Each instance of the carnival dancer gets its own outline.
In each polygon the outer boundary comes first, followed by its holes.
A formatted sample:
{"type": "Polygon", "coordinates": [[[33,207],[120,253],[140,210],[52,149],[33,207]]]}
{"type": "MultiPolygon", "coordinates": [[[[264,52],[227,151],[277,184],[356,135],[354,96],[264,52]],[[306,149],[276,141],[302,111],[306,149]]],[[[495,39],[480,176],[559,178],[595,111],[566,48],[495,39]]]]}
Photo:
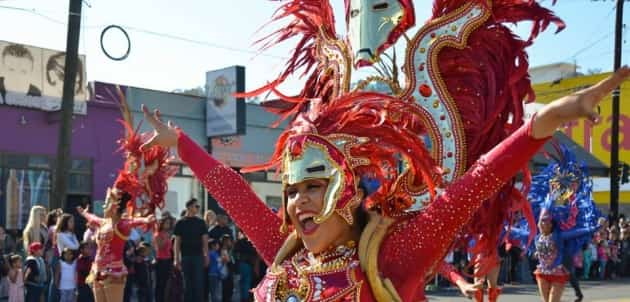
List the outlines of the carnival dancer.
{"type": "Polygon", "coordinates": [[[154,135],[144,147],[177,147],[180,158],[189,165],[204,185],[250,239],[270,268],[264,279],[253,292],[257,301],[324,301],[345,298],[363,301],[410,301],[416,297],[419,288],[448,251],[456,235],[484,200],[493,194],[524,165],[563,123],[586,117],[597,122],[597,114],[592,111],[602,99],[630,75],[630,69],[623,67],[612,76],[589,88],[555,101],[541,109],[536,116],[484,156],[464,175],[434,195],[434,199],[422,212],[406,214],[403,210],[413,202],[404,186],[418,186],[424,183],[432,190],[440,184],[440,172],[433,164],[419,137],[408,128],[418,113],[417,107],[385,95],[373,93],[351,93],[319,107],[314,103],[282,133],[270,163],[257,168],[280,167],[282,174],[284,199],[281,219],[267,207],[235,171],[214,159],[180,130],[161,121],[157,111],[152,115],[144,108],[146,118],[155,129],[154,135]],[[401,156],[408,162],[409,168],[400,173],[396,166],[401,156]],[[378,190],[372,192],[370,182],[378,182],[378,190]]]}
{"type": "MultiPolygon", "coordinates": [[[[535,177],[532,183],[532,188],[528,196],[532,204],[534,213],[538,214],[538,233],[533,246],[529,248],[539,262],[535,274],[541,296],[543,301],[560,301],[565,284],[574,272],[572,264],[566,264],[573,261],[573,256],[582,249],[585,244],[591,241],[593,235],[600,227],[598,220],[601,216],[591,198],[592,190],[592,181],[584,164],[579,164],[576,159],[575,154],[566,147],[561,145],[556,145],[557,155],[553,161],[535,177]]],[[[511,235],[523,237],[530,234],[523,228],[511,228],[511,235]]],[[[577,301],[581,301],[583,297],[578,285],[576,291],[577,301]]],[[[528,225],[525,221],[521,225],[528,225]]]]}
{"type": "MultiPolygon", "coordinates": [[[[435,0],[433,4],[433,13],[423,26],[415,28],[415,12],[412,0],[383,0],[376,3],[370,0],[345,0],[347,37],[342,37],[336,32],[333,14],[327,1],[305,0],[285,0],[273,20],[285,19],[282,27],[264,40],[264,48],[296,37],[299,42],[281,74],[267,85],[243,96],[252,96],[271,92],[279,97],[268,107],[283,118],[294,117],[297,112],[308,111],[311,99],[327,103],[350,91],[365,91],[373,84],[387,88],[387,93],[421,107],[416,135],[422,135],[430,142],[432,159],[445,172],[442,176],[444,183],[456,182],[483,154],[488,152],[522,125],[523,103],[535,99],[529,80],[526,47],[530,46],[539,33],[552,24],[560,31],[565,24],[550,11],[542,7],[535,1],[435,0]],[[277,87],[298,70],[307,82],[297,96],[285,96],[277,87]],[[529,37],[524,41],[516,37],[503,22],[517,23],[531,20],[534,24],[529,37]],[[353,67],[374,67],[377,72],[366,78],[360,79],[354,88],[349,88],[353,67]],[[396,61],[396,51],[384,52],[395,44],[403,46],[405,56],[402,65],[396,61]],[[398,75],[405,73],[404,81],[400,81],[398,75]]],[[[496,248],[502,244],[499,237],[504,225],[515,212],[532,213],[526,209],[529,205],[523,193],[527,191],[527,181],[522,191],[515,190],[514,179],[506,181],[497,194],[490,196],[462,229],[460,238],[477,240],[471,251],[475,275],[478,279],[490,275],[491,296],[497,298],[500,291],[494,282],[499,260],[496,248]]],[[[432,199],[426,185],[408,189],[416,201],[406,211],[421,211],[432,199]]]]}
{"type": "Polygon", "coordinates": [[[168,189],[166,180],[175,173],[175,168],[169,165],[170,154],[168,149],[160,147],[146,148],[140,151],[140,147],[146,140],[147,136],[140,133],[132,128],[133,121],[124,98],[119,89],[119,94],[121,98],[121,108],[124,120],[120,122],[126,130],[126,136],[118,142],[120,146],[120,150],[125,152],[126,158],[124,166],[120,171],[112,188],[107,188],[103,219],[87,212],[87,209],[77,208],[78,212],[86,218],[89,224],[97,228],[96,235],[97,252],[91,270],[86,282],[91,283],[94,296],[96,302],[117,302],[122,301],[126,279],[127,269],[123,263],[123,249],[133,228],[151,229],[156,220],[153,214],[156,208],[162,208],[164,204],[164,197],[168,189]]]}

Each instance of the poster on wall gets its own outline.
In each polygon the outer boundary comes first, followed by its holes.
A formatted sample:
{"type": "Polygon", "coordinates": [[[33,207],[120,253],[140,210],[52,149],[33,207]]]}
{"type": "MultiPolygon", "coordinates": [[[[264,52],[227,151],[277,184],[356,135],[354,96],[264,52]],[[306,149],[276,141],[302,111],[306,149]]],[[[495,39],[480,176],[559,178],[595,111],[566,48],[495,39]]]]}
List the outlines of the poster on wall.
{"type": "Polygon", "coordinates": [[[245,102],[243,98],[234,98],[234,93],[244,92],[245,88],[245,68],[241,66],[233,66],[227,68],[206,72],[206,131],[207,137],[216,137],[245,134],[246,121],[245,112],[245,102]]]}
{"type": "MultiPolygon", "coordinates": [[[[64,79],[65,57],[64,52],[8,42],[0,41],[0,103],[7,105],[25,107],[47,111],[60,111],[64,79]]],[[[87,114],[87,83],[85,65],[85,56],[79,56],[79,61],[77,65],[77,74],[75,86],[75,95],[74,114],[87,114]]]]}
{"type": "Polygon", "coordinates": [[[3,193],[5,207],[4,210],[4,222],[7,229],[23,229],[26,225],[28,221],[30,210],[34,205],[41,205],[47,207],[49,203],[51,187],[50,180],[50,171],[44,170],[22,169],[5,169],[3,175],[1,188],[3,193]]]}

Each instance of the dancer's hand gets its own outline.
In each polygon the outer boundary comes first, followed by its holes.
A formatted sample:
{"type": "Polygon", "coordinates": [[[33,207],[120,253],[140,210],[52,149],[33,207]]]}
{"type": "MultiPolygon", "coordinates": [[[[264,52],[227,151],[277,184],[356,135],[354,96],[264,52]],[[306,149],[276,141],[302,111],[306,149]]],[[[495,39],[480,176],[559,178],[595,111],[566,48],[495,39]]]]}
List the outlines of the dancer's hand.
{"type": "Polygon", "coordinates": [[[144,105],[142,105],[142,109],[144,113],[144,117],[151,125],[154,129],[153,136],[144,144],[141,147],[142,150],[149,148],[153,146],[159,146],[167,148],[173,147],[177,147],[177,136],[176,127],[169,121],[165,123],[161,121],[160,114],[159,110],[155,109],[151,115],[148,108],[144,105]]]}
{"type": "Polygon", "coordinates": [[[474,284],[470,283],[463,279],[457,281],[456,284],[460,290],[463,295],[468,298],[473,298],[475,294],[478,290],[483,288],[483,281],[478,281],[478,282],[474,284]]]}
{"type": "Polygon", "coordinates": [[[578,119],[585,118],[594,123],[600,123],[600,118],[599,113],[595,111],[599,103],[625,80],[630,76],[630,67],[624,66],[619,69],[612,75],[593,86],[556,100],[542,108],[537,114],[532,126],[532,136],[535,138],[544,138],[553,135],[556,129],[564,124],[578,119]]]}
{"type": "Polygon", "coordinates": [[[84,215],[89,213],[89,209],[88,208],[84,208],[80,206],[78,206],[76,207],[77,213],[78,213],[83,216],[84,215]]]}

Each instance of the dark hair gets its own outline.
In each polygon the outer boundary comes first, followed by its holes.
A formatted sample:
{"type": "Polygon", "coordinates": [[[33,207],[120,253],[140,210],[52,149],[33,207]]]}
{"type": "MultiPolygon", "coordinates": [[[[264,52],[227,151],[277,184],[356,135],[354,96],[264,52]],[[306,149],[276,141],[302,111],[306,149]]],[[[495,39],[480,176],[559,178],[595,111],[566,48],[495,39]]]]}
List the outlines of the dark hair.
{"type": "MultiPolygon", "coordinates": [[[[57,79],[62,82],[64,80],[65,70],[64,71],[66,54],[62,52],[57,53],[57,54],[50,56],[46,65],[46,76],[47,82],[51,85],[57,85],[57,81],[49,74],[53,71],[57,79]]],[[[75,89],[76,93],[79,93],[83,91],[84,81],[83,64],[80,59],[77,62],[77,76],[79,80],[79,85],[75,89]]]]}
{"type": "Polygon", "coordinates": [[[89,247],[91,244],[92,243],[87,241],[83,241],[79,244],[79,248],[78,250],[80,251],[86,247],[89,247]]]}
{"type": "Polygon", "coordinates": [[[61,218],[58,220],[57,225],[55,231],[58,233],[69,231],[68,229],[69,225],[69,221],[74,217],[70,214],[66,214],[68,213],[61,215],[61,218]]]}
{"type": "Polygon", "coordinates": [[[10,56],[27,59],[31,61],[31,63],[34,63],[34,58],[29,49],[24,46],[25,45],[17,44],[10,44],[3,49],[2,55],[3,63],[6,56],[10,56]]]}
{"type": "Polygon", "coordinates": [[[57,224],[58,214],[59,213],[55,210],[48,212],[46,219],[46,223],[47,227],[50,227],[57,224]]]}
{"type": "Polygon", "coordinates": [[[198,202],[196,198],[194,198],[190,199],[190,200],[186,202],[185,206],[187,207],[185,208],[188,208],[193,205],[198,203],[198,202]]]}
{"type": "MultiPolygon", "coordinates": [[[[172,218],[169,216],[164,216],[159,220],[158,225],[158,231],[163,231],[165,226],[167,222],[170,223],[172,218]]],[[[173,227],[172,224],[170,225],[171,229],[173,227]]]]}
{"type": "Polygon", "coordinates": [[[13,254],[11,255],[10,255],[8,259],[9,259],[9,263],[12,267],[17,261],[19,261],[23,258],[19,255],[17,254],[13,254]]]}
{"type": "Polygon", "coordinates": [[[120,200],[118,201],[118,205],[117,214],[121,217],[126,208],[127,203],[131,200],[132,196],[132,195],[127,192],[125,192],[123,191],[121,195],[120,200]]]}

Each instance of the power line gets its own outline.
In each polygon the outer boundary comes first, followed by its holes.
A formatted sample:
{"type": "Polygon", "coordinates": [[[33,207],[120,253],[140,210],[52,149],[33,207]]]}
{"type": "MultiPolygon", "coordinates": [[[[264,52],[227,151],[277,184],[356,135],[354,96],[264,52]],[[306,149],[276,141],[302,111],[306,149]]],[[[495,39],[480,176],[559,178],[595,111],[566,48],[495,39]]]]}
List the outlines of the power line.
{"type": "MultiPolygon", "coordinates": [[[[131,31],[151,35],[157,37],[195,44],[207,47],[243,53],[277,59],[288,59],[288,57],[278,55],[261,53],[260,51],[251,50],[228,46],[201,40],[164,33],[154,31],[146,29],[124,25],[118,25],[131,31]]],[[[37,16],[54,23],[65,26],[68,23],[56,19],[44,14],[33,8],[32,9],[19,7],[7,6],[0,5],[0,9],[6,9],[24,12],[37,16]]],[[[109,25],[87,25],[82,27],[86,29],[100,29],[109,25]]]]}

